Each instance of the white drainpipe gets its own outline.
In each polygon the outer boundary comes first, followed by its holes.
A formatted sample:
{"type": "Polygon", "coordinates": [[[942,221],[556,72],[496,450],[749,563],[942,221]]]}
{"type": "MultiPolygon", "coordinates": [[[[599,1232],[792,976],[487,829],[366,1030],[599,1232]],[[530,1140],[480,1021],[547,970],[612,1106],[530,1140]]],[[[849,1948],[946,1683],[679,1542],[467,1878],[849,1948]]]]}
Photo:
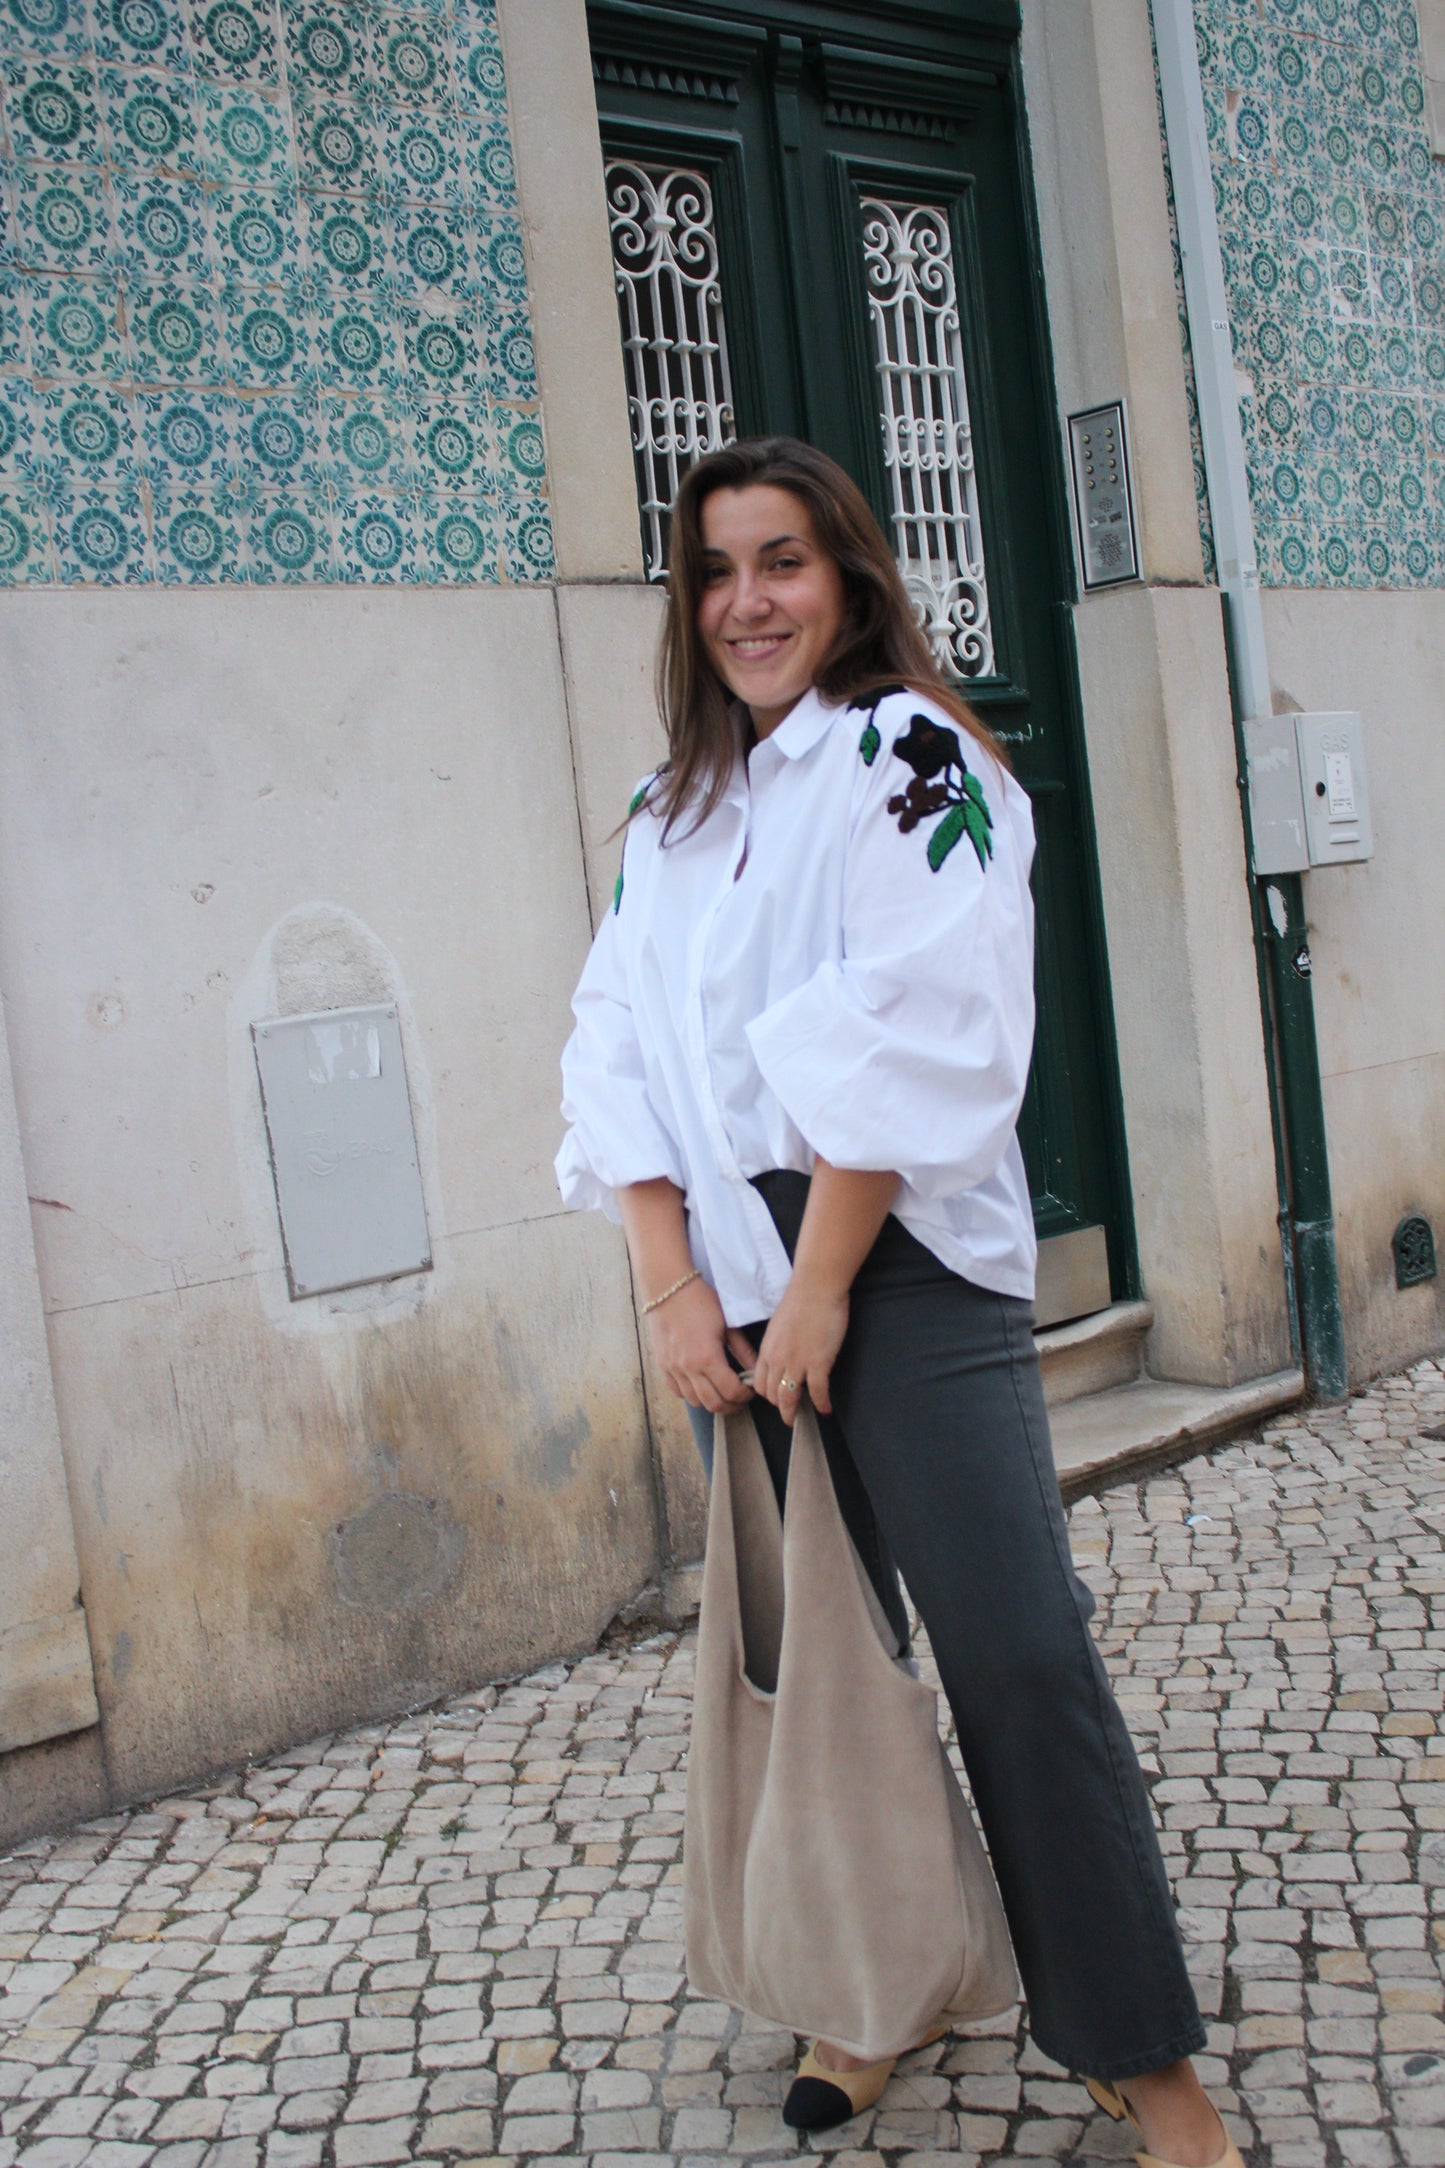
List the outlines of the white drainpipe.
{"type": "Polygon", "coordinates": [[[1252,513],[1239,408],[1238,378],[1233,352],[1192,0],[1151,0],[1198,400],[1201,432],[1220,586],[1230,598],[1239,704],[1245,718],[1269,716],[1272,705],[1252,513]]]}

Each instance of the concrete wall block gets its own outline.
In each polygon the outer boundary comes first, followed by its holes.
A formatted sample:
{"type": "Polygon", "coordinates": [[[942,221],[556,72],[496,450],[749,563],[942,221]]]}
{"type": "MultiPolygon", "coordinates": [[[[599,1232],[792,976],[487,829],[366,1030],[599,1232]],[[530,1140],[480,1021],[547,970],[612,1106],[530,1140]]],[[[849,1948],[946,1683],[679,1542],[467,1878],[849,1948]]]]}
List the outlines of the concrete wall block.
{"type": "Polygon", "coordinates": [[[553,598],[550,593],[332,592],[15,596],[9,605],[10,717],[26,719],[0,741],[5,866],[0,873],[0,969],[16,1051],[16,1080],[48,1307],[62,1308],[250,1273],[279,1257],[267,1171],[259,1226],[250,1209],[247,1150],[264,1144],[248,1026],[279,1003],[347,1004],[386,982],[409,1003],[408,1067],[421,1141],[435,1137],[428,1201],[435,1233],[485,1227],[555,1210],[556,1101],[536,1081],[553,1071],[589,930],[553,598]]]}
{"type": "Polygon", "coordinates": [[[13,1751],[0,1762],[0,1853],[30,1839],[105,1812],[112,1802],[100,1728],[93,1724],[90,1729],[13,1751]]]}
{"type": "Polygon", "coordinates": [[[655,660],[664,607],[662,590],[639,583],[627,586],[584,584],[558,589],[557,603],[591,911],[594,925],[611,902],[623,846],[618,831],[637,783],[666,759],[666,746],[654,695],[655,660]]]}
{"type": "Polygon", "coordinates": [[[1059,393],[1065,412],[1122,395],[1127,401],[1145,573],[1150,580],[1199,581],[1203,567],[1189,433],[1182,348],[1157,110],[1147,0],[1082,0],[1064,9],[1054,0],[1023,0],[1025,85],[1043,248],[1046,292],[1059,393]]]}
{"type": "Polygon", "coordinates": [[[83,1730],[99,1721],[85,1615],[78,1605],[69,1611],[0,1632],[0,1756],[50,1738],[83,1730]]]}
{"type": "MultiPolygon", "coordinates": [[[[666,750],[654,697],[654,665],[664,603],[660,588],[580,584],[558,589],[558,607],[588,884],[594,923],[610,905],[622,849],[617,831],[636,783],[663,760],[666,750]]],[[[686,1413],[646,1357],[647,1333],[643,1326],[644,1378],[666,1523],[669,1556],[675,1564],[700,1558],[705,1543],[707,1492],[686,1413]]]]}
{"type": "Polygon", "coordinates": [[[42,1303],[5,1030],[0,1022],[0,1343],[6,1355],[0,1370],[0,1494],[4,1499],[10,1569],[0,1576],[0,1634],[71,1608],[78,1586],[78,1573],[45,1335],[42,1303]]]}
{"type": "Polygon", "coordinates": [[[1445,1276],[1404,1289],[1396,1287],[1391,1241],[1400,1218],[1422,1212],[1435,1230],[1438,1254],[1445,1256],[1445,1055],[1438,1054],[1328,1076],[1324,1090],[1349,1372],[1352,1383],[1361,1384],[1445,1347],[1445,1276]]]}
{"type": "Polygon", "coordinates": [[[1265,594],[1265,614],[1276,703],[1308,710],[1358,710],[1364,722],[1376,854],[1368,862],[1316,870],[1304,876],[1350,1374],[1363,1379],[1445,1345],[1442,1281],[1403,1291],[1395,1288],[1389,1240],[1401,1215],[1424,1211],[1445,1251],[1445,1153],[1440,1126],[1445,1087],[1445,882],[1436,833],[1445,791],[1445,741],[1438,722],[1445,705],[1445,646],[1441,639],[1442,597],[1429,592],[1334,593],[1290,589],[1265,594]]]}
{"type": "Polygon", "coordinates": [[[1076,616],[1142,1277],[1156,1311],[1148,1364],[1160,1376],[1228,1384],[1284,1367],[1288,1351],[1263,1050],[1217,595],[1209,591],[1133,589],[1090,599],[1076,616]]]}
{"type": "Polygon", "coordinates": [[[0,1349],[0,1497],[4,1502],[3,1570],[0,1574],[0,1757],[36,1742],[82,1730],[97,1721],[89,1647],[79,1595],[80,1577],[51,1376],[5,1021],[0,1014],[0,1349]]]}
{"type": "Polygon", "coordinates": [[[637,579],[643,571],[630,428],[614,288],[600,142],[584,0],[498,0],[498,19],[507,67],[510,116],[532,304],[540,389],[548,444],[549,485],[558,574],[560,579],[637,579]]]}

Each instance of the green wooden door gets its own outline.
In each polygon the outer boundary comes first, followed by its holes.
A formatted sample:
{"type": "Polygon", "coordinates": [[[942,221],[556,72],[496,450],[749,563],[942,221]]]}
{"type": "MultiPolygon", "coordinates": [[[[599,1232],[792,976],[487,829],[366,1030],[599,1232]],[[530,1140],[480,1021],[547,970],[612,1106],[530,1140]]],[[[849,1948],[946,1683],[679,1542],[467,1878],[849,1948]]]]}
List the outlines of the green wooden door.
{"type": "Polygon", "coordinates": [[[660,576],[667,504],[682,465],[731,434],[798,433],[834,454],[870,494],[941,655],[1006,742],[1036,812],[1039,1034],[1021,1134],[1041,1244],[1041,1318],[1083,1314],[1134,1287],[1118,1091],[1072,640],[1074,580],[1059,424],[1049,365],[1023,126],[1015,0],[899,0],[865,7],[818,0],[726,0],[704,13],[691,5],[589,0],[590,21],[649,575],[660,576]]]}

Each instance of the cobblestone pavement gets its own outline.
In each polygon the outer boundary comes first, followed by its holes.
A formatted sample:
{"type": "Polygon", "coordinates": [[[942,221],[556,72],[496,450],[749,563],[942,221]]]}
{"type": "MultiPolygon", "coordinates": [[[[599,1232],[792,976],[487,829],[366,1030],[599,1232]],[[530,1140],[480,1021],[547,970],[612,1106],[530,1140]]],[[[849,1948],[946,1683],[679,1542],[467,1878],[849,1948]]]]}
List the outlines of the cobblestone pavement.
{"type": "MultiPolygon", "coordinates": [[[[397,2162],[591,2160],[596,2168],[776,2159],[800,2149],[778,2115],[794,2042],[685,1994],[679,1939],[679,1848],[693,1637],[663,1634],[469,1695],[435,1712],[318,1741],[225,1783],[27,1846],[0,1866],[0,2168],[374,2168],[397,2162]]],[[[1150,1776],[1211,2035],[1203,2072],[1260,2168],[1441,2168],[1445,2161],[1445,1770],[1441,1678],[1445,1649],[1445,1372],[1427,1363],[1336,1410],[1276,1424],[1262,1437],[1073,1509],[1074,1550],[1100,1598],[1098,1629],[1150,1776]]],[[[1124,2156],[1121,2135],[1008,2019],[910,2057],[878,2108],[819,2144],[838,2165],[1124,2156]]]]}

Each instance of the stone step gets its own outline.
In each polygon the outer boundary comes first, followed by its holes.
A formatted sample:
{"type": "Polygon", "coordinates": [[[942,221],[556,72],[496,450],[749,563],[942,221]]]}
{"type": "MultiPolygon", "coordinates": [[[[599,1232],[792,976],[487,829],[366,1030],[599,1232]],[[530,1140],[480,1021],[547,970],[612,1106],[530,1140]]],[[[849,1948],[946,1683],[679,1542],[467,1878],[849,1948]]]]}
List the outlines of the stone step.
{"type": "Polygon", "coordinates": [[[1292,1368],[1234,1387],[1212,1387],[1138,1379],[1057,1406],[1050,1419],[1055,1464],[1066,1501],[1154,1468],[1176,1462],[1249,1429],[1302,1400],[1306,1388],[1302,1372],[1292,1368]]]}
{"type": "Polygon", "coordinates": [[[1119,1302],[1091,1316],[1069,1323],[1041,1329],[1034,1334],[1040,1357],[1046,1399],[1051,1409],[1138,1378],[1142,1367],[1142,1342],[1153,1321],[1153,1308],[1147,1301],[1119,1302]]]}

